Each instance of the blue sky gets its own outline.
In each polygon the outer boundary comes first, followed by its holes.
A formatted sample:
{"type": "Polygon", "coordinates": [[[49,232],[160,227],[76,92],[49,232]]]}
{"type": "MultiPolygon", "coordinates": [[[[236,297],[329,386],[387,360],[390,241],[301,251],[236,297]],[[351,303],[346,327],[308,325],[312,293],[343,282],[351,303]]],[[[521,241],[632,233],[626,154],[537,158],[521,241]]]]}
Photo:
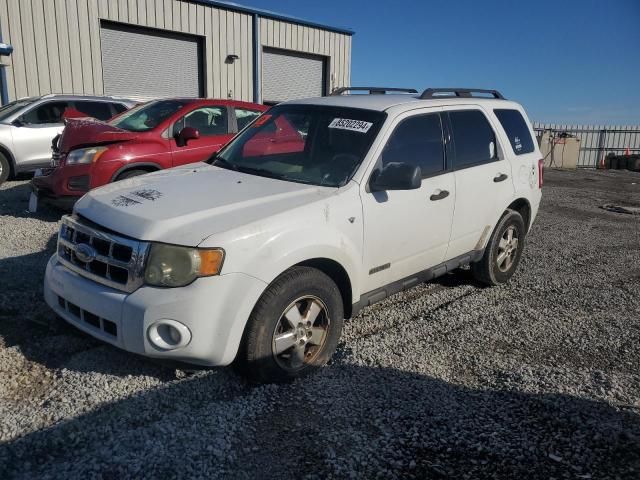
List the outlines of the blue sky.
{"type": "Polygon", "coordinates": [[[352,61],[352,84],[412,87],[420,89],[429,86],[463,86],[500,89],[507,97],[523,103],[532,120],[568,123],[621,125],[640,124],[640,0],[566,0],[524,2],[500,0],[472,1],[340,0],[235,0],[242,4],[354,30],[352,61]]]}

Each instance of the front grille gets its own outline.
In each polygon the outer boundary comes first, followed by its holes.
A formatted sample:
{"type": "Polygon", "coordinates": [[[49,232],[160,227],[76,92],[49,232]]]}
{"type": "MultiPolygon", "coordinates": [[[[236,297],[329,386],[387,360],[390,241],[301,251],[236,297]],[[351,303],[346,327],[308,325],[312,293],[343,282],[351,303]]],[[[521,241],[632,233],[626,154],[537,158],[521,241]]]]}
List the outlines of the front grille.
{"type": "Polygon", "coordinates": [[[58,299],[58,305],[73,316],[78,320],[87,324],[109,335],[117,338],[117,325],[113,322],[102,318],[95,314],[83,309],[59,296],[58,299]]]}
{"type": "Polygon", "coordinates": [[[51,162],[51,168],[55,168],[60,165],[63,156],[59,149],[59,141],[62,135],[58,134],[53,138],[51,146],[52,153],[51,162]]]}
{"type": "Polygon", "coordinates": [[[73,216],[64,216],[58,238],[58,257],[63,265],[78,274],[110,287],[127,292],[132,292],[142,285],[144,278],[144,263],[149,246],[148,242],[141,242],[111,233],[82,221],[73,216]]]}

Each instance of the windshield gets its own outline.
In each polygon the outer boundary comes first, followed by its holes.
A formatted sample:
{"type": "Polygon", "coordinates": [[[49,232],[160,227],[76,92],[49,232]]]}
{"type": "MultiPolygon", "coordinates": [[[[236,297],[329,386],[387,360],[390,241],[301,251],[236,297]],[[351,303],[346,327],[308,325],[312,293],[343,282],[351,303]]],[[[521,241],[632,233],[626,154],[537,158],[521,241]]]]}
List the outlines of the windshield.
{"type": "Polygon", "coordinates": [[[113,126],[126,130],[134,132],[142,132],[152,130],[190,102],[187,100],[161,100],[151,102],[137,106],[113,119],[108,123],[113,126]]]}
{"type": "Polygon", "coordinates": [[[1,107],[0,108],[0,121],[3,121],[18,111],[27,106],[33,103],[36,99],[24,99],[11,102],[1,107]]]}
{"type": "Polygon", "coordinates": [[[340,187],[347,183],[361,163],[386,116],[383,112],[349,108],[308,105],[284,105],[274,107],[260,117],[244,130],[226,147],[211,159],[213,165],[252,174],[295,182],[334,187],[340,187]]]}

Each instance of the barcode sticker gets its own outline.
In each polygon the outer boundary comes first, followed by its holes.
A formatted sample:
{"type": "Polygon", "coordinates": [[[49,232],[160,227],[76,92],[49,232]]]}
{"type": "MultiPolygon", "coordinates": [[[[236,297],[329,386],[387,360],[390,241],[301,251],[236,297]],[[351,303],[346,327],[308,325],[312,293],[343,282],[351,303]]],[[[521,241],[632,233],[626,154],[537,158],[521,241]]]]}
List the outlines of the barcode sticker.
{"type": "Polygon", "coordinates": [[[336,118],[329,124],[328,128],[340,129],[359,132],[362,133],[367,133],[373,124],[369,122],[349,119],[336,118]]]}

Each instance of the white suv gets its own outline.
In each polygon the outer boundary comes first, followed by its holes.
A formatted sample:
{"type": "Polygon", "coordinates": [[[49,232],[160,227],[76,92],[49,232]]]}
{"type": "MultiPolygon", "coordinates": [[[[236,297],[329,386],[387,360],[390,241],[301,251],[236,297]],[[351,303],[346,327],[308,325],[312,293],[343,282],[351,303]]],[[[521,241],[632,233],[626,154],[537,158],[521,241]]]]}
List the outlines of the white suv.
{"type": "Polygon", "coordinates": [[[541,199],[542,160],[530,125],[520,104],[505,100],[498,92],[464,89],[430,89],[421,94],[389,94],[390,89],[370,89],[372,94],[337,95],[287,102],[272,108],[243,130],[239,135],[208,162],[167,170],[112,184],[89,192],[76,204],[73,215],[64,217],[56,252],[48,263],[45,281],[45,301],[65,320],[96,337],[133,353],[209,366],[235,364],[256,381],[279,381],[305,374],[328,361],[338,344],[343,323],[369,304],[470,263],[477,278],[489,286],[506,282],[516,269],[541,199]]]}
{"type": "Polygon", "coordinates": [[[101,120],[106,120],[132,107],[136,104],[129,100],[98,96],[50,94],[44,96],[24,98],[12,102],[0,107],[0,185],[12,174],[34,171],[39,168],[49,167],[51,162],[52,139],[64,129],[63,116],[68,109],[74,110],[76,116],[81,114],[101,120]]]}

